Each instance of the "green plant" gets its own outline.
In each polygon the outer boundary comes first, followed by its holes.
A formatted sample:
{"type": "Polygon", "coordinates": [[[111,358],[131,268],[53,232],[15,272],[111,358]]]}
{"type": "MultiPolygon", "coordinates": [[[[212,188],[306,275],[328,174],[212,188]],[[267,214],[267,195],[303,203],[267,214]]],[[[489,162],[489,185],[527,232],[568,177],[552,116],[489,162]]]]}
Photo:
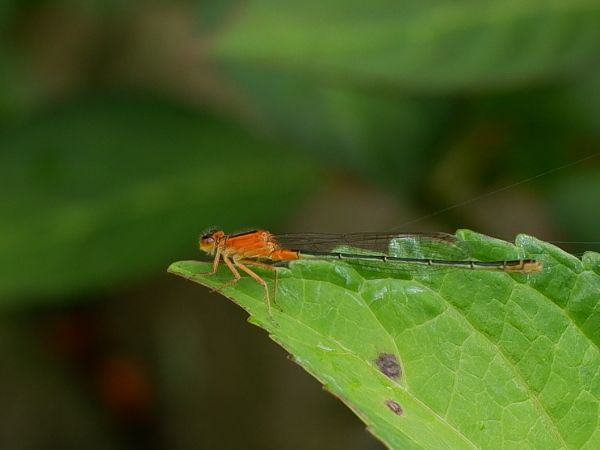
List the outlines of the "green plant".
{"type": "MultiPolygon", "coordinates": [[[[519,236],[515,245],[463,230],[456,236],[469,246],[470,257],[483,260],[531,256],[544,262],[543,271],[532,275],[462,270],[408,270],[385,272],[347,263],[319,261],[297,261],[280,270],[276,303],[272,318],[267,313],[262,287],[249,278],[223,290],[224,294],[250,313],[249,321],[265,329],[296,361],[353,410],[368,426],[370,431],[391,448],[495,448],[504,446],[546,448],[598,448],[600,444],[599,406],[600,388],[600,312],[600,254],[589,252],[580,260],[553,246],[526,235],[519,236]]],[[[213,276],[199,274],[208,270],[209,263],[185,261],[172,264],[168,271],[216,289],[232,277],[225,267],[213,276]]]]}

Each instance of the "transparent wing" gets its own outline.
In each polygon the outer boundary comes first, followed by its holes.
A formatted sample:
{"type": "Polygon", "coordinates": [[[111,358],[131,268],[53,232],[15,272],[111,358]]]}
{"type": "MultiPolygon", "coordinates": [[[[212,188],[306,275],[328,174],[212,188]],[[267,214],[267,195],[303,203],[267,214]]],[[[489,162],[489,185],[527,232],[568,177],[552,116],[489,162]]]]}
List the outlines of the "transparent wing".
{"type": "Polygon", "coordinates": [[[341,252],[363,254],[377,254],[391,256],[397,256],[417,258],[429,258],[459,260],[465,259],[469,256],[464,246],[456,237],[450,234],[438,232],[431,233],[425,232],[362,232],[358,233],[335,234],[321,233],[290,233],[273,235],[280,248],[308,252],[312,251],[323,252],[341,252]]]}

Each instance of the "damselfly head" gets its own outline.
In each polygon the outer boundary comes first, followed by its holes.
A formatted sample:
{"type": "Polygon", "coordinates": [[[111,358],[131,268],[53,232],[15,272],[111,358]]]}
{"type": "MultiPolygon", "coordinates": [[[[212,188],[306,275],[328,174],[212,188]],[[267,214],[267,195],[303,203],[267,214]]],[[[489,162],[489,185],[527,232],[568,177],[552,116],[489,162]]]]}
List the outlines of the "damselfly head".
{"type": "Polygon", "coordinates": [[[202,234],[199,239],[199,249],[209,254],[214,254],[218,243],[220,239],[224,236],[224,232],[220,230],[212,229],[202,234]]]}

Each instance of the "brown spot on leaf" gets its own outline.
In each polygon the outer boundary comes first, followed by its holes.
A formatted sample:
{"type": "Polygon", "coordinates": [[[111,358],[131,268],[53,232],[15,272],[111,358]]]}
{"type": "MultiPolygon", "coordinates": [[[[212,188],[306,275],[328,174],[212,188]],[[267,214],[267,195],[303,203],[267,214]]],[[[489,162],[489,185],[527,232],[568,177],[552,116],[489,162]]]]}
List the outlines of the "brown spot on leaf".
{"type": "Polygon", "coordinates": [[[392,354],[386,353],[381,353],[375,362],[382,373],[392,379],[397,379],[401,376],[402,372],[400,365],[396,356],[392,354]]]}
{"type": "Polygon", "coordinates": [[[385,401],[386,406],[393,412],[400,417],[403,413],[403,409],[396,401],[389,399],[385,401]]]}

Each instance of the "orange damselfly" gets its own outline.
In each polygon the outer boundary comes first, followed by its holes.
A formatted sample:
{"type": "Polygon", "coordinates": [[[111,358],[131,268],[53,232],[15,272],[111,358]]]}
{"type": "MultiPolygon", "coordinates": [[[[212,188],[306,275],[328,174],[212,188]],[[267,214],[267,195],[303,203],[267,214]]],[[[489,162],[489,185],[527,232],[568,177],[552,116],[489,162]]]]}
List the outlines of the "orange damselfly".
{"type": "Polygon", "coordinates": [[[421,242],[445,242],[452,245],[458,240],[453,235],[442,233],[352,233],[348,234],[302,233],[274,234],[265,230],[255,230],[237,234],[227,235],[221,230],[212,229],[199,237],[199,249],[214,257],[210,275],[216,272],[222,260],[235,277],[219,289],[232,285],[241,279],[240,270],[246,273],[265,288],[265,297],[270,314],[271,308],[268,285],[265,280],[247,266],[265,268],[276,272],[275,264],[306,258],[371,261],[394,264],[411,264],[425,266],[440,266],[467,269],[476,269],[507,272],[534,273],[542,269],[542,262],[532,259],[517,259],[498,261],[481,261],[466,259],[441,259],[437,257],[411,257],[399,256],[390,253],[390,242],[405,239],[421,242]]]}

